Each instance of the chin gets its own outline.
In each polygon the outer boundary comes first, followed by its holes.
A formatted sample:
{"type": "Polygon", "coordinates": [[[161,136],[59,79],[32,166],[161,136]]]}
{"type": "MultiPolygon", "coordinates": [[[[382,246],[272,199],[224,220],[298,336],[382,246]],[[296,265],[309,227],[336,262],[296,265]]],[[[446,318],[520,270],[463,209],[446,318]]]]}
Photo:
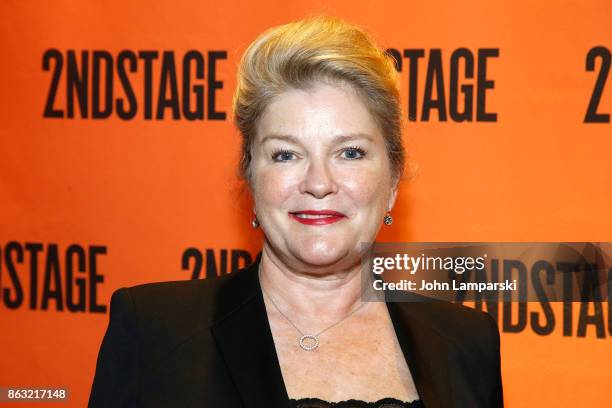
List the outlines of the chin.
{"type": "Polygon", "coordinates": [[[313,245],[299,246],[295,251],[296,257],[305,263],[313,265],[324,266],[332,265],[342,260],[347,254],[346,248],[335,247],[327,245],[323,242],[318,242],[313,245]]]}

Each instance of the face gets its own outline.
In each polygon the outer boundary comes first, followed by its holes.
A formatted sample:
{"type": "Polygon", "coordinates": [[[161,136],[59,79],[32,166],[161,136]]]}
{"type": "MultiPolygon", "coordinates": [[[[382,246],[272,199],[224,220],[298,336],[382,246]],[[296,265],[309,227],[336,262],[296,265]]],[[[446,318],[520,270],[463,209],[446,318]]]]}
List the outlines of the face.
{"type": "Polygon", "coordinates": [[[310,272],[347,268],[359,262],[362,242],[373,242],[380,228],[385,212],[393,207],[398,186],[393,182],[384,139],[368,110],[351,87],[318,83],[310,90],[290,90],[276,97],[260,118],[254,140],[251,165],[252,177],[251,184],[255,205],[254,209],[265,235],[265,243],[286,266],[310,272]]]}

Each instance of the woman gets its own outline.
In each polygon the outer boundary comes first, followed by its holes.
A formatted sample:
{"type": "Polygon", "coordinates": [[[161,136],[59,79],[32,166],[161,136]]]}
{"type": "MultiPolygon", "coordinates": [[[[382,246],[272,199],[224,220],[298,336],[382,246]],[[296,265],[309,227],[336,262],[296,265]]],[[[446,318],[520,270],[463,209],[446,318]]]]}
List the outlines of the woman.
{"type": "Polygon", "coordinates": [[[253,265],[220,279],[158,283],[117,290],[111,300],[110,323],[101,347],[89,407],[125,406],[222,407],[498,407],[503,405],[499,352],[499,334],[494,320],[478,310],[443,302],[390,303],[361,301],[360,269],[361,243],[374,241],[383,222],[389,226],[403,165],[398,75],[392,62],[363,30],[336,18],[318,17],[270,29],[249,46],[241,61],[234,103],[235,122],[243,138],[241,171],[254,198],[253,228],[262,227],[265,244],[253,265]]]}

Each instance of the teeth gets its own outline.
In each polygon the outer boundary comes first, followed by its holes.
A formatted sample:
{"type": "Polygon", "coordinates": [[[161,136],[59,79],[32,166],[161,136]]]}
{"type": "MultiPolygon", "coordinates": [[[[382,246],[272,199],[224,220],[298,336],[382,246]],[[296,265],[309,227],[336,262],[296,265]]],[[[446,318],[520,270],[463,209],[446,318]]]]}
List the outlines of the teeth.
{"type": "Polygon", "coordinates": [[[315,215],[298,213],[296,214],[295,214],[298,218],[307,219],[315,219],[326,218],[335,217],[332,215],[315,215]]]}

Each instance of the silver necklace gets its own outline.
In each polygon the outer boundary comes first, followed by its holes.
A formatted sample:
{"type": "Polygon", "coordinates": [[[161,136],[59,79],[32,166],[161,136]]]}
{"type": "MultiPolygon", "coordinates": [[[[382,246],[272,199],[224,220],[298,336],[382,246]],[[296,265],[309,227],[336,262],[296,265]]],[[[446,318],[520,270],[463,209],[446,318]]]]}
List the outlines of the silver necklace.
{"type": "Polygon", "coordinates": [[[258,275],[260,283],[260,286],[264,295],[268,298],[279,313],[299,332],[301,336],[298,340],[298,343],[301,348],[306,351],[312,351],[318,348],[320,343],[319,338],[321,334],[342,322],[362,308],[368,302],[364,302],[354,310],[338,321],[315,334],[306,334],[299,329],[280,309],[269,294],[264,290],[261,284],[261,262],[258,269],[258,275]]]}

